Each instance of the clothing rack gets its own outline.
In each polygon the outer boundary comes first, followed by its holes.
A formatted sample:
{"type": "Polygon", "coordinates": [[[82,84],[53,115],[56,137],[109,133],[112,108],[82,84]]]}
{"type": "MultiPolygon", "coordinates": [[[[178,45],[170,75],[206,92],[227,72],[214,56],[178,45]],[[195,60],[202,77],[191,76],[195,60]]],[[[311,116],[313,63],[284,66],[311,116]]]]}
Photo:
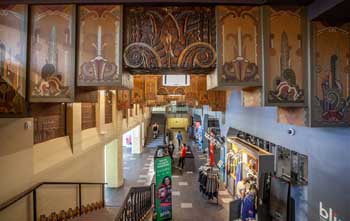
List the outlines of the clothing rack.
{"type": "Polygon", "coordinates": [[[202,166],[199,169],[199,177],[198,179],[200,192],[201,192],[203,197],[205,197],[209,200],[211,200],[216,197],[217,200],[217,204],[219,204],[219,199],[218,197],[219,193],[219,176],[218,172],[213,169],[213,167],[211,167],[207,164],[208,165],[202,166]]]}

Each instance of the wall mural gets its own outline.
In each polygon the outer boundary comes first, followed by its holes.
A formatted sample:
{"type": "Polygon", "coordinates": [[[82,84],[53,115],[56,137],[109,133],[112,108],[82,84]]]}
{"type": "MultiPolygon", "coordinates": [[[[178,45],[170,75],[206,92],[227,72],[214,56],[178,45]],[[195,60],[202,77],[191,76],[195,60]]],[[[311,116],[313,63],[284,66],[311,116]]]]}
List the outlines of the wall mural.
{"type": "Polygon", "coordinates": [[[98,101],[98,89],[92,88],[81,87],[77,87],[75,90],[75,97],[74,102],[78,102],[83,103],[81,102],[90,103],[97,103],[98,101]]]}
{"type": "Polygon", "coordinates": [[[131,106],[131,94],[130,90],[117,90],[117,109],[120,110],[126,110],[130,108],[131,106]]]}
{"type": "Polygon", "coordinates": [[[265,86],[267,99],[266,103],[267,105],[304,106],[305,102],[305,95],[304,90],[305,78],[303,56],[304,52],[303,43],[303,38],[306,33],[303,29],[305,16],[303,8],[289,9],[281,9],[269,7],[268,25],[269,29],[267,38],[267,54],[266,79],[265,86]]]}
{"type": "Polygon", "coordinates": [[[35,5],[31,7],[31,37],[30,68],[30,102],[68,102],[73,101],[74,95],[74,82],[75,40],[75,5],[35,5]]]}
{"type": "Polygon", "coordinates": [[[78,86],[115,86],[116,83],[120,83],[120,77],[121,69],[120,65],[121,45],[120,33],[121,25],[121,7],[112,5],[88,5],[88,6],[79,6],[79,54],[78,65],[79,69],[78,82],[78,86]]]}
{"type": "Polygon", "coordinates": [[[312,126],[350,126],[350,65],[350,23],[335,27],[328,26],[320,22],[313,23],[314,56],[314,75],[312,103],[312,126]]]}
{"type": "Polygon", "coordinates": [[[158,79],[157,76],[148,76],[145,78],[144,89],[144,93],[145,99],[146,101],[150,100],[154,100],[154,102],[157,98],[157,83],[158,79]]]}
{"type": "Polygon", "coordinates": [[[207,102],[209,101],[208,99],[207,82],[207,78],[205,77],[203,78],[199,78],[198,81],[198,105],[201,106],[210,104],[207,102]]]}
{"type": "Polygon", "coordinates": [[[261,45],[259,42],[260,36],[259,32],[260,12],[259,7],[231,6],[218,6],[217,10],[218,28],[217,26],[218,38],[218,63],[219,85],[226,85],[233,86],[237,85],[254,86],[261,86],[261,76],[259,68],[260,51],[261,45]]]}
{"type": "Polygon", "coordinates": [[[133,80],[134,86],[132,90],[132,103],[134,104],[138,104],[143,105],[145,102],[145,88],[144,90],[145,84],[145,77],[141,75],[135,75],[133,80]]]}
{"type": "Polygon", "coordinates": [[[215,68],[216,55],[215,48],[215,12],[213,7],[198,7],[185,6],[181,7],[125,7],[125,23],[126,25],[124,33],[124,66],[130,71],[144,73],[154,73],[168,71],[185,70],[193,72],[199,69],[202,73],[206,70],[210,71],[215,68]]]}
{"type": "Polygon", "coordinates": [[[17,115],[24,114],[25,110],[26,82],[26,69],[27,25],[27,6],[23,5],[0,5],[0,115],[17,115]]]}
{"type": "Polygon", "coordinates": [[[225,112],[226,110],[226,91],[221,91],[209,90],[208,93],[209,106],[210,106],[212,111],[218,111],[225,112]]]}
{"type": "Polygon", "coordinates": [[[66,104],[58,104],[30,104],[31,114],[34,121],[34,144],[41,143],[55,138],[62,137],[66,135],[66,104]]]}
{"type": "Polygon", "coordinates": [[[277,107],[277,122],[279,123],[292,125],[301,126],[305,126],[305,125],[307,121],[307,113],[304,108],[300,107],[277,107]]]}

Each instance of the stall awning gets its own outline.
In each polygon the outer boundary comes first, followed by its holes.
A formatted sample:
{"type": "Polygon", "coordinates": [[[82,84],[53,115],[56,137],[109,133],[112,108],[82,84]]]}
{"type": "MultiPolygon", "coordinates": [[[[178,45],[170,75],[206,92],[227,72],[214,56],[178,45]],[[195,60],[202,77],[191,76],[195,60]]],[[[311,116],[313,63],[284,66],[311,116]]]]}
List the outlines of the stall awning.
{"type": "Polygon", "coordinates": [[[226,138],[227,136],[227,138],[232,137],[237,137],[239,133],[239,130],[238,130],[234,128],[230,127],[227,132],[226,138]]]}

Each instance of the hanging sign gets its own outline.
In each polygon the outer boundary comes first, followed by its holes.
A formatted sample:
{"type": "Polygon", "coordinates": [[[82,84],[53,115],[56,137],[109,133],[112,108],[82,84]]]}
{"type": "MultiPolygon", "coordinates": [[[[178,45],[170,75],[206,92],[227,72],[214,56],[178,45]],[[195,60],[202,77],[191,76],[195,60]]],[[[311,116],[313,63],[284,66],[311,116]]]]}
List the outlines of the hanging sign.
{"type": "Polygon", "coordinates": [[[171,156],[166,156],[162,157],[155,157],[155,160],[154,164],[155,168],[156,184],[156,205],[157,217],[157,221],[167,220],[171,220],[172,216],[172,185],[171,187],[172,179],[171,181],[172,173],[172,161],[170,157],[171,156]]]}

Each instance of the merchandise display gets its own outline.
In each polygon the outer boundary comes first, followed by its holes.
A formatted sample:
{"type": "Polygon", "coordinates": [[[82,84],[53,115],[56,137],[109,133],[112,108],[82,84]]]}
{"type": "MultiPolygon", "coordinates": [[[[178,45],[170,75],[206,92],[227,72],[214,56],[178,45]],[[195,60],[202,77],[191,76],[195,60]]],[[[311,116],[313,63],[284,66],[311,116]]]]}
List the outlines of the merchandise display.
{"type": "Polygon", "coordinates": [[[214,171],[213,167],[207,166],[201,166],[199,169],[199,177],[198,179],[200,192],[209,200],[216,198],[218,203],[219,180],[218,172],[214,171]]]}

